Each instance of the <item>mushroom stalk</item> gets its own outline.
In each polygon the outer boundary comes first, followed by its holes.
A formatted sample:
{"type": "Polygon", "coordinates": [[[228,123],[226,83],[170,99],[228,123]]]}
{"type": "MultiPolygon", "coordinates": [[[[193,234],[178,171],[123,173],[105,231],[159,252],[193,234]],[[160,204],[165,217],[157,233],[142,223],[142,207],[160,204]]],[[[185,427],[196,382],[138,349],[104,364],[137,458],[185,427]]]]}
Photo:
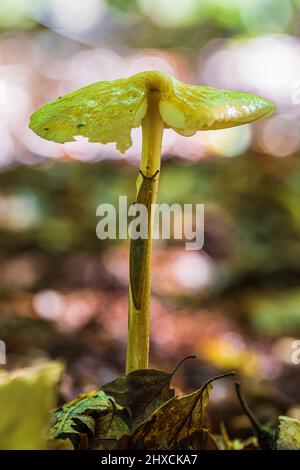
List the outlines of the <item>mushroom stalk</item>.
{"type": "Polygon", "coordinates": [[[148,239],[131,239],[130,251],[129,321],[126,372],[148,368],[150,304],[150,287],[153,213],[151,205],[156,202],[160,166],[162,137],[164,127],[170,128],[182,135],[190,136],[199,130],[223,129],[248,123],[272,114],[275,108],[271,102],[251,94],[188,84],[182,82],[161,72],[153,71],[145,71],[127,78],[100,82],[79,89],[44,105],[31,116],[30,127],[35,133],[48,140],[61,143],[74,141],[78,135],[88,138],[90,142],[116,143],[118,149],[123,153],[131,146],[131,130],[142,125],[143,141],[141,164],[137,184],[137,202],[148,208],[148,239]]]}
{"type": "Polygon", "coordinates": [[[149,356],[150,314],[151,282],[151,265],[153,220],[154,216],[152,208],[152,204],[156,203],[158,188],[160,164],[161,164],[161,152],[164,123],[159,113],[159,93],[154,91],[149,91],[148,106],[147,112],[142,122],[142,153],[139,174],[137,178],[137,195],[136,202],[147,206],[148,214],[148,237],[144,240],[135,240],[131,239],[130,248],[130,269],[129,292],[128,319],[128,334],[126,368],[126,374],[135,370],[148,368],[149,356]],[[134,292],[138,292],[139,301],[136,300],[134,292]],[[139,256],[142,249],[144,256],[139,256]],[[142,187],[145,180],[148,183],[142,187]],[[139,279],[138,285],[136,286],[137,279],[139,279]]]}

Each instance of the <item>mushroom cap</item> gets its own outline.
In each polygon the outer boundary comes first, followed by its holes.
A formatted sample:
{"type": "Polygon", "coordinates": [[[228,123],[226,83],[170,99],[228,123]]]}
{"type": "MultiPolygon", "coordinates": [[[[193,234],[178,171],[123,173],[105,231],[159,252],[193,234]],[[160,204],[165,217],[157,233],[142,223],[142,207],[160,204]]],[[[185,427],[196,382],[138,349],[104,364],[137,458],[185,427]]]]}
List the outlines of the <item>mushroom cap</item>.
{"type": "Polygon", "coordinates": [[[125,152],[131,145],[131,129],[140,126],[147,110],[149,95],[154,92],[159,94],[159,111],[166,128],[171,128],[182,135],[191,135],[200,130],[222,129],[247,123],[274,113],[275,107],[271,102],[252,94],[193,85],[184,83],[161,72],[150,71],[136,74],[128,78],[100,82],[86,86],[48,103],[40,108],[31,116],[30,127],[33,131],[45,139],[61,143],[74,141],[76,136],[83,136],[88,138],[90,142],[109,143],[114,141],[121,152],[125,152]]]}

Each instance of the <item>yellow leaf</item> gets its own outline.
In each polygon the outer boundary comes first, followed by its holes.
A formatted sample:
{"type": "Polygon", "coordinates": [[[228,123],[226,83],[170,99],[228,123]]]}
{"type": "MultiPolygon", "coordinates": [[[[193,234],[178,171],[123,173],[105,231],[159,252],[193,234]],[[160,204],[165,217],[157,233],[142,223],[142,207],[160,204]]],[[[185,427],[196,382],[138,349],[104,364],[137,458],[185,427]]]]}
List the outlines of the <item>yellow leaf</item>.
{"type": "Polygon", "coordinates": [[[1,373],[0,378],[0,450],[34,450],[45,449],[48,435],[49,417],[49,413],[55,405],[57,384],[61,376],[63,367],[61,363],[55,362],[48,363],[11,373],[1,373]]]}

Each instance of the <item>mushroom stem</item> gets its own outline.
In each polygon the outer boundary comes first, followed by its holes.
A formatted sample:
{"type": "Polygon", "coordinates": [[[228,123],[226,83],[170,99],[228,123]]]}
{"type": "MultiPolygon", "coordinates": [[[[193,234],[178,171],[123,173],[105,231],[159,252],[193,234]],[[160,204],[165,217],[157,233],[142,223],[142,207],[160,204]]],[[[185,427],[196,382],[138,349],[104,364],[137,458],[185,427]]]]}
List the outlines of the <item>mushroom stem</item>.
{"type": "Polygon", "coordinates": [[[137,179],[137,198],[136,202],[147,206],[148,214],[148,238],[144,240],[139,239],[135,240],[131,239],[130,248],[130,269],[129,292],[128,321],[128,335],[126,369],[127,374],[135,370],[148,368],[149,356],[150,314],[151,282],[151,264],[152,244],[153,212],[151,205],[156,203],[156,199],[158,190],[159,174],[161,159],[162,135],[163,135],[164,123],[159,113],[159,94],[153,91],[149,93],[147,112],[142,123],[142,154],[139,173],[137,179]],[[138,293],[139,301],[136,300],[136,292],[138,293]]]}

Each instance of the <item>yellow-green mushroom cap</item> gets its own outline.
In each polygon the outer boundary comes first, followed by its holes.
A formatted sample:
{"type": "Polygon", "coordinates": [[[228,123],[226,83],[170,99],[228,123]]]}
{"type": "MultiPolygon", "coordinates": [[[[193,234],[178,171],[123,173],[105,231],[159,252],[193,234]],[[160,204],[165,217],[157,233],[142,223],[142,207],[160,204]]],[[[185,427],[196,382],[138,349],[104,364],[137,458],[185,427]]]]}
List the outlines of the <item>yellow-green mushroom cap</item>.
{"type": "Polygon", "coordinates": [[[100,82],[87,86],[48,103],[37,110],[32,116],[30,122],[30,128],[43,138],[60,143],[74,141],[76,136],[83,136],[88,138],[90,142],[107,143],[116,143],[117,147],[121,152],[125,152],[131,145],[131,129],[140,126],[147,111],[149,95],[154,92],[159,94],[159,111],[166,128],[171,128],[182,135],[191,135],[200,130],[222,129],[247,123],[272,114],[276,108],[271,102],[252,94],[187,84],[160,72],[150,71],[140,73],[127,78],[100,82]]]}

